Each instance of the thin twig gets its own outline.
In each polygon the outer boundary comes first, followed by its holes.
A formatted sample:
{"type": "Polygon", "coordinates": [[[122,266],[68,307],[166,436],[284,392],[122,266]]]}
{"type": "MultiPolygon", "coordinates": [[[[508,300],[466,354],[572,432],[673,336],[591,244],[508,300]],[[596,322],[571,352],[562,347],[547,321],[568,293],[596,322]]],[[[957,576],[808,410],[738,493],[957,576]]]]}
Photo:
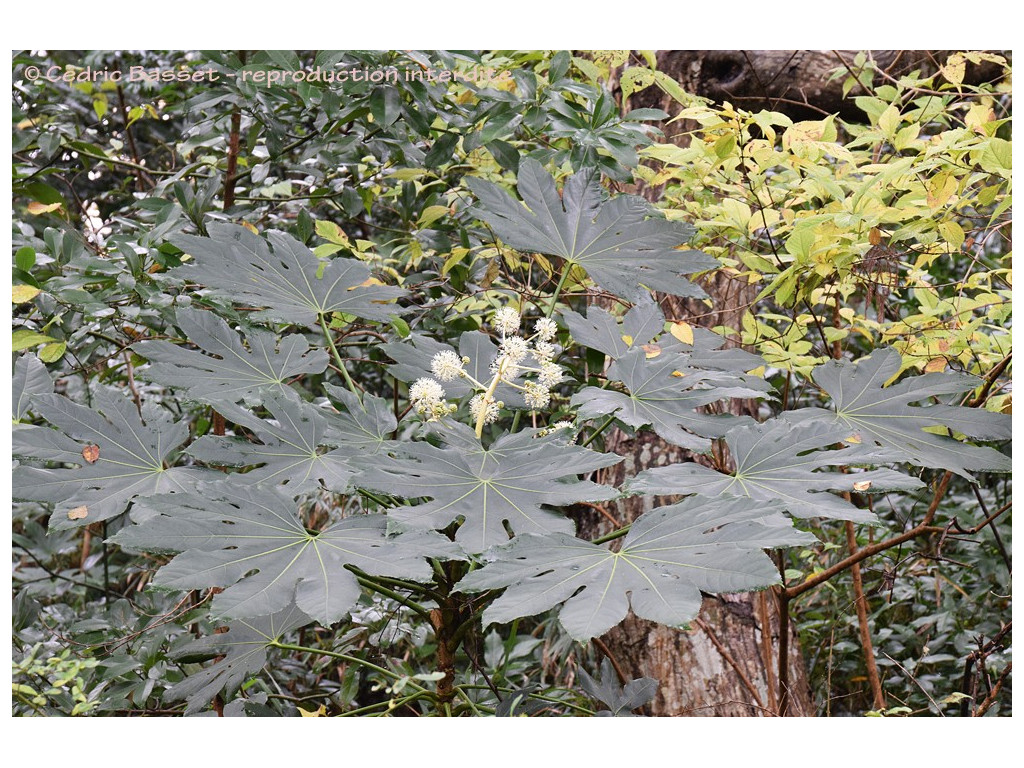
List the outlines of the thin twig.
{"type": "Polygon", "coordinates": [[[1009,675],[1012,669],[1012,662],[1010,662],[1003,671],[987,697],[982,702],[974,713],[973,717],[980,717],[984,715],[996,700],[999,694],[1003,684],[1009,675]]]}

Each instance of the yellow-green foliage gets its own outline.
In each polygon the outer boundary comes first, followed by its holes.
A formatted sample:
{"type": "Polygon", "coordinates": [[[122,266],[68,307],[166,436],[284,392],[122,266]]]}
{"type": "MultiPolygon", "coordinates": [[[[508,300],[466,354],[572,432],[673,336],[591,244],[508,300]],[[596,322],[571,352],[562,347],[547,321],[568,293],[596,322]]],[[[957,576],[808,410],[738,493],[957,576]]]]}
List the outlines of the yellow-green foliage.
{"type": "Polygon", "coordinates": [[[945,78],[908,76],[895,81],[860,57],[858,82],[843,69],[845,90],[865,114],[863,124],[845,123],[832,116],[816,121],[795,122],[779,112],[751,112],[686,96],[679,117],[689,146],[655,145],[640,152],[647,162],[636,173],[648,185],[665,185],[663,199],[669,215],[693,222],[698,226],[698,246],[722,259],[733,278],[752,285],[760,300],[750,307],[738,332],[743,343],[754,344],[775,365],[804,373],[827,354],[822,341],[871,346],[890,344],[902,351],[907,367],[940,371],[947,365],[983,373],[1009,352],[1011,157],[1009,134],[1009,64],[995,56],[1008,72],[1003,85],[974,88],[961,85],[963,63],[982,54],[955,54],[942,69],[945,78]]]}

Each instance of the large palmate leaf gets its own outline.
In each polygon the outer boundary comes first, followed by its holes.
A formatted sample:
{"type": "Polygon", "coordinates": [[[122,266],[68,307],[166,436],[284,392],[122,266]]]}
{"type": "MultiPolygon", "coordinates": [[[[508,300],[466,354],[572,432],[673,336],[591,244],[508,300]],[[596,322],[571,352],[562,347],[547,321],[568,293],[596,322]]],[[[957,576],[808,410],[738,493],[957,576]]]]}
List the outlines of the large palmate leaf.
{"type": "Polygon", "coordinates": [[[287,234],[277,231],[269,232],[266,240],[241,226],[226,224],[209,225],[209,237],[179,235],[171,238],[171,242],[193,257],[194,261],[172,271],[172,275],[201,284],[217,295],[238,303],[263,309],[252,316],[258,319],[312,326],[320,316],[335,312],[342,312],[371,320],[384,320],[400,311],[392,302],[405,294],[404,290],[383,285],[374,279],[366,266],[357,260],[345,258],[321,260],[302,244],[287,234]]]}
{"type": "Polygon", "coordinates": [[[296,494],[314,489],[322,483],[327,489],[340,492],[346,489],[353,472],[346,459],[353,453],[348,448],[324,449],[328,442],[340,442],[328,438],[328,412],[299,400],[295,394],[281,394],[266,397],[266,405],[274,420],[264,420],[235,405],[221,405],[220,411],[226,420],[252,431],[259,442],[236,437],[204,436],[195,441],[187,450],[190,455],[210,465],[255,468],[248,472],[232,475],[229,480],[235,485],[286,484],[291,493],[296,494]]]}
{"type": "Polygon", "coordinates": [[[267,393],[282,392],[290,379],[303,374],[323,372],[327,368],[328,354],[322,349],[310,350],[306,339],[299,335],[278,336],[261,329],[249,328],[244,331],[245,345],[223,319],[212,312],[182,308],[176,314],[176,323],[188,340],[203,351],[190,350],[162,340],[143,341],[133,346],[135,350],[152,364],[139,372],[141,376],[169,387],[177,388],[186,397],[215,405],[236,403],[241,400],[249,404],[259,404],[267,393]]]}
{"type": "Polygon", "coordinates": [[[333,402],[341,404],[344,410],[340,412],[326,411],[327,425],[325,443],[341,447],[350,454],[354,452],[369,455],[377,454],[389,440],[397,427],[397,420],[390,404],[387,400],[365,392],[361,399],[348,390],[325,383],[324,388],[333,402]]]}
{"type": "Polygon", "coordinates": [[[192,714],[210,701],[219,693],[237,690],[248,678],[260,672],[267,661],[267,651],[275,643],[280,641],[289,632],[311,623],[312,619],[304,614],[293,604],[283,610],[268,616],[231,621],[221,632],[197,639],[176,650],[171,656],[181,664],[191,659],[221,657],[208,666],[190,675],[167,690],[166,697],[169,701],[185,700],[187,704],[185,714],[192,714]]]}
{"type": "Polygon", "coordinates": [[[454,421],[439,431],[446,445],[438,447],[425,442],[407,444],[395,449],[395,455],[382,455],[363,462],[365,469],[354,478],[352,484],[404,498],[430,498],[428,503],[389,510],[389,518],[408,528],[442,529],[462,518],[455,540],[469,553],[478,553],[510,539],[505,524],[515,533],[573,532],[573,522],[550,508],[585,501],[605,500],[619,495],[615,488],[578,480],[576,476],[618,463],[621,457],[601,454],[569,444],[559,436],[540,437],[536,429],[503,436],[485,450],[471,429],[454,421]]]}
{"type": "Polygon", "coordinates": [[[762,397],[764,392],[748,387],[745,379],[733,378],[723,372],[699,370],[688,366],[684,355],[661,353],[650,359],[643,349],[633,349],[614,362],[606,373],[610,380],[623,382],[626,392],[590,387],[585,388],[572,397],[571,404],[578,407],[577,418],[590,418],[611,415],[633,429],[648,425],[660,436],[667,441],[694,451],[706,451],[711,445],[707,438],[722,436],[729,428],[750,419],[724,414],[700,413],[697,408],[731,397],[762,397]]]}
{"type": "Polygon", "coordinates": [[[35,355],[25,354],[18,357],[15,363],[12,381],[12,418],[16,422],[23,418],[29,409],[32,396],[51,393],[53,389],[53,383],[45,366],[35,355]]]}
{"type": "Polygon", "coordinates": [[[77,465],[73,467],[39,467],[20,465],[13,472],[14,498],[54,503],[50,525],[55,529],[64,529],[106,520],[121,514],[135,497],[189,490],[212,473],[196,468],[166,466],[175,450],[189,435],[188,420],[175,422],[167,412],[154,407],[144,409],[145,424],[129,397],[117,390],[96,388],[91,408],[79,405],[65,397],[52,394],[37,395],[32,398],[33,410],[61,431],[39,428],[16,432],[15,452],[19,457],[77,465]]]}
{"type": "Polygon", "coordinates": [[[561,257],[569,264],[579,264],[601,288],[623,298],[632,299],[644,294],[644,287],[681,296],[704,297],[704,291],[682,276],[719,267],[717,260],[701,252],[676,250],[694,234],[692,227],[665,219],[642,198],[624,195],[605,201],[598,173],[592,169],[583,170],[567,181],[560,197],[552,176],[535,160],[525,157],[519,167],[517,189],[526,207],[494,183],[467,177],[466,182],[478,199],[477,216],[491,226],[498,238],[516,249],[561,257]]]}
{"type": "Polygon", "coordinates": [[[701,607],[701,591],[716,593],[746,591],[779,582],[778,568],[761,549],[812,543],[815,537],[797,530],[770,505],[753,506],[746,500],[693,498],[671,506],[658,508],[637,517],[618,552],[565,534],[523,535],[495,551],[495,560],[464,577],[456,587],[464,593],[509,588],[483,612],[484,624],[538,614],[564,602],[559,614],[560,623],[572,637],[582,642],[604,633],[624,618],[630,606],[637,616],[671,626],[681,626],[695,618],[701,607]]]}
{"type": "Polygon", "coordinates": [[[346,615],[359,598],[360,589],[355,576],[345,566],[353,566],[368,573],[428,582],[433,574],[425,557],[448,559],[459,555],[451,542],[436,534],[418,532],[388,537],[384,515],[362,515],[344,519],[317,533],[305,528],[294,500],[269,487],[252,488],[221,483],[204,487],[203,494],[179,494],[146,499],[144,521],[119,532],[113,540],[130,551],[181,552],[157,572],[154,587],[178,590],[225,587],[211,602],[214,615],[236,618],[267,615],[281,611],[293,602],[312,618],[329,625],[346,615]]]}
{"type": "MultiPolygon", "coordinates": [[[[720,335],[701,327],[691,327],[692,343],[685,343],[669,334],[663,334],[665,319],[658,305],[650,299],[633,306],[620,321],[609,312],[599,307],[590,307],[585,316],[567,309],[561,311],[561,316],[575,342],[604,353],[615,361],[636,348],[644,348],[645,352],[663,354],[677,353],[687,355],[685,363],[693,367],[742,373],[764,365],[764,360],[758,356],[738,348],[721,349],[727,340],[720,335]]],[[[752,378],[748,378],[745,386],[755,386],[752,378]]]]}
{"type": "Polygon", "coordinates": [[[632,711],[648,703],[656,696],[659,684],[656,679],[645,677],[632,680],[624,684],[620,684],[618,676],[609,658],[605,657],[602,661],[600,679],[592,678],[582,667],[578,670],[582,689],[590,697],[606,705],[609,709],[597,711],[596,716],[634,717],[632,711]]]}
{"type": "MultiPolygon", "coordinates": [[[[381,345],[381,349],[397,363],[388,367],[388,372],[400,381],[411,383],[420,377],[432,377],[431,362],[436,353],[447,350],[455,352],[451,346],[422,335],[414,334],[405,340],[381,345]]],[[[494,376],[489,367],[498,353],[498,346],[487,334],[477,331],[467,331],[460,335],[458,356],[470,358],[465,370],[479,382],[489,382],[494,376]]],[[[525,408],[525,402],[521,392],[504,382],[495,389],[495,398],[510,408],[525,408]]],[[[460,399],[477,392],[467,379],[458,378],[443,384],[447,397],[454,399],[460,399]]],[[[522,384],[521,375],[515,382],[522,384]]]]}
{"type": "Polygon", "coordinates": [[[608,311],[598,307],[589,307],[586,316],[564,308],[560,314],[572,337],[575,342],[604,353],[614,360],[624,356],[632,348],[647,344],[661,334],[664,329],[664,316],[653,299],[639,303],[630,309],[620,321],[608,311]]]}
{"type": "Polygon", "coordinates": [[[800,417],[808,419],[826,419],[856,432],[864,445],[879,448],[879,461],[904,461],[919,466],[949,469],[969,479],[971,471],[1011,472],[1010,458],[993,449],[966,444],[946,436],[924,431],[928,428],[952,429],[973,438],[1002,440],[1011,438],[1011,418],[1004,414],[946,404],[916,405],[933,397],[959,394],[978,386],[980,380],[967,374],[933,373],[909,377],[896,384],[884,386],[901,371],[901,357],[898,351],[883,347],[856,362],[832,361],[815,368],[813,379],[832,397],[835,413],[818,409],[804,409],[800,417]]]}
{"type": "Polygon", "coordinates": [[[820,517],[859,521],[875,520],[874,514],[828,492],[833,491],[854,491],[869,492],[922,488],[921,480],[886,469],[850,473],[818,471],[824,468],[865,462],[864,452],[854,448],[822,450],[851,437],[850,430],[829,421],[811,421],[795,424],[781,418],[764,423],[731,429],[725,436],[736,466],[734,475],[724,474],[691,461],[643,471],[628,484],[629,491],[658,494],[697,494],[704,497],[746,497],[759,503],[777,502],[793,515],[802,518],[820,517]]]}

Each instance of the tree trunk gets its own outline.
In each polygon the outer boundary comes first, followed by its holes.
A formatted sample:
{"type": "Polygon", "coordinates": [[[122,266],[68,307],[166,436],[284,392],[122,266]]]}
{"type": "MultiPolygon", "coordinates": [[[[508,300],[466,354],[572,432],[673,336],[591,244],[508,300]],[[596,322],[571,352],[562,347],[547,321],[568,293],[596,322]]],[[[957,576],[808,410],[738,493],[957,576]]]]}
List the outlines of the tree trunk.
{"type": "MultiPolygon", "coordinates": [[[[863,120],[865,116],[851,98],[844,98],[842,90],[845,76],[829,81],[831,71],[841,68],[859,74],[860,69],[855,63],[858,50],[816,51],[767,50],[661,51],[657,54],[658,68],[674,77],[687,92],[719,102],[727,101],[739,108],[752,111],[767,109],[784,113],[796,119],[819,119],[832,113],[848,120],[863,120]]],[[[876,76],[880,82],[886,76],[897,79],[915,70],[930,74],[938,71],[952,51],[882,50],[867,52],[884,74],[876,76]]],[[[963,82],[976,85],[1002,76],[1001,68],[988,62],[967,65],[963,82]]],[[[633,106],[660,106],[673,113],[671,99],[655,88],[648,88],[633,98],[633,106]]],[[[858,95],[856,85],[850,96],[858,95]]]]}
{"type": "MultiPolygon", "coordinates": [[[[770,716],[778,713],[778,686],[779,616],[773,591],[705,596],[700,616],[688,630],[678,630],[630,616],[602,638],[603,644],[628,678],[651,677],[660,681],[658,696],[646,711],[653,716],[770,716]]],[[[626,457],[620,465],[606,470],[600,481],[614,484],[644,469],[695,459],[693,455],[681,448],[666,443],[651,431],[642,431],[631,437],[617,430],[609,435],[608,449],[626,457]]],[[[805,665],[795,636],[791,631],[789,661],[790,698],[789,715],[812,715],[814,711],[806,678],[805,665]]],[[[651,497],[635,497],[615,504],[612,514],[622,523],[630,522],[654,506],[651,497]]],[[[588,539],[610,530],[604,516],[590,512],[579,519],[581,534],[588,539]]]]}

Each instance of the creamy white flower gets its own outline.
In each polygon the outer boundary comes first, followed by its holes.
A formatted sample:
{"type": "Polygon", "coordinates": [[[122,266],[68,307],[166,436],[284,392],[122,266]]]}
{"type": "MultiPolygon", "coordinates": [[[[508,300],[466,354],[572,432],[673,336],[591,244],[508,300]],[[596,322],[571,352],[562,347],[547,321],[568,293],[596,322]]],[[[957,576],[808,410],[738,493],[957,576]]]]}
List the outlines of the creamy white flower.
{"type": "MultiPolygon", "coordinates": [[[[574,423],[567,421],[558,421],[539,431],[536,435],[536,437],[545,437],[565,429],[570,429],[574,428],[574,423]]],[[[574,436],[570,443],[571,444],[576,443],[576,437],[574,436]]]]}
{"type": "Polygon", "coordinates": [[[474,420],[479,419],[481,411],[485,411],[484,419],[484,423],[491,423],[497,420],[500,414],[500,410],[499,406],[492,397],[488,397],[484,394],[478,394],[470,400],[469,406],[471,415],[474,420]]]}
{"type": "Polygon", "coordinates": [[[520,363],[526,356],[529,350],[528,342],[520,336],[509,336],[502,341],[499,349],[500,353],[508,358],[511,363],[520,363]]]}
{"type": "Polygon", "coordinates": [[[500,375],[501,380],[509,382],[514,380],[520,373],[521,369],[520,365],[512,361],[505,355],[500,355],[491,362],[489,367],[492,374],[496,375],[500,375]]]}
{"type": "Polygon", "coordinates": [[[548,342],[552,340],[557,332],[558,327],[556,322],[549,318],[541,318],[536,321],[534,328],[535,332],[540,340],[544,342],[548,342]]]}
{"type": "Polygon", "coordinates": [[[445,391],[441,384],[433,379],[424,377],[416,380],[410,388],[410,398],[413,403],[416,404],[440,401],[445,398],[445,391]]]}
{"type": "Polygon", "coordinates": [[[536,341],[531,351],[532,355],[538,363],[543,363],[550,362],[553,358],[555,354],[555,347],[551,344],[545,341],[536,341]]]}
{"type": "Polygon", "coordinates": [[[445,402],[445,392],[441,384],[433,379],[425,377],[416,380],[410,388],[410,399],[417,414],[424,416],[430,421],[434,421],[452,412],[452,406],[445,402]]]}
{"type": "Polygon", "coordinates": [[[504,337],[519,331],[521,320],[519,313],[510,307],[503,307],[495,311],[492,322],[493,327],[504,337]]]}
{"type": "Polygon", "coordinates": [[[452,350],[443,350],[434,356],[431,363],[431,368],[436,377],[442,381],[450,381],[464,375],[464,364],[462,358],[452,350]]]}
{"type": "Polygon", "coordinates": [[[560,366],[551,362],[546,362],[541,365],[541,372],[538,377],[539,383],[546,387],[551,387],[559,383],[562,379],[562,370],[560,366]]]}
{"type": "Polygon", "coordinates": [[[550,402],[550,393],[547,387],[542,386],[534,382],[526,382],[524,386],[524,398],[527,405],[532,409],[537,410],[546,407],[550,402]]]}

